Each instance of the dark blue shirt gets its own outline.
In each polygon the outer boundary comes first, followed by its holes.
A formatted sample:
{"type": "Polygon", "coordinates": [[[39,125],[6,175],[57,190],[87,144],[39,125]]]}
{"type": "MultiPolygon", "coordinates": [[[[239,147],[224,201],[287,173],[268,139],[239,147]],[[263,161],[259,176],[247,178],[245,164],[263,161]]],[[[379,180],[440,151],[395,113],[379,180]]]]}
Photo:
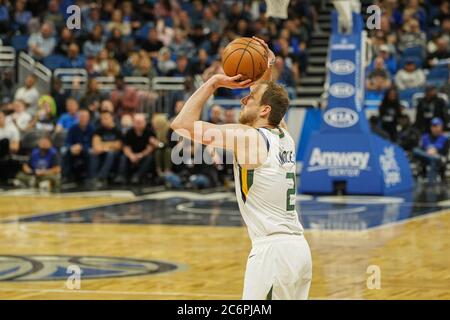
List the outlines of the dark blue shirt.
{"type": "Polygon", "coordinates": [[[446,155],[447,151],[447,145],[448,137],[442,134],[436,137],[428,133],[427,133],[422,136],[422,148],[425,150],[430,149],[428,148],[432,147],[436,148],[441,155],[446,155]]]}
{"type": "Polygon", "coordinates": [[[59,159],[58,154],[55,148],[51,148],[44,153],[38,148],[34,148],[32,152],[28,163],[33,172],[37,170],[47,170],[59,165],[59,159]]]}
{"type": "Polygon", "coordinates": [[[91,147],[92,139],[94,131],[94,127],[90,124],[84,129],[86,130],[82,130],[78,124],[74,124],[69,130],[66,139],[66,146],[69,147],[76,144],[80,144],[82,145],[84,150],[88,150],[91,147]]]}

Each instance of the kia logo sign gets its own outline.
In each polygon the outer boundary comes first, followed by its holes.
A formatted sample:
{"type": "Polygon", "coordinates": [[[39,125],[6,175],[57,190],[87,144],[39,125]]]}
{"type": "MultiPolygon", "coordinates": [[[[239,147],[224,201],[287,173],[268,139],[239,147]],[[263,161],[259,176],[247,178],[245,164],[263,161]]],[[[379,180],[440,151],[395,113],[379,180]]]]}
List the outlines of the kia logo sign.
{"type": "Polygon", "coordinates": [[[348,98],[354,95],[355,91],[355,89],[353,85],[346,83],[340,82],[332,85],[330,87],[329,91],[331,95],[337,98],[348,98]]]}
{"type": "Polygon", "coordinates": [[[345,128],[353,126],[357,123],[359,118],[357,113],[351,109],[345,108],[334,108],[325,112],[324,117],[324,121],[329,125],[333,127],[340,128],[345,128]]]}
{"type": "Polygon", "coordinates": [[[333,61],[330,65],[330,70],[334,73],[338,75],[347,75],[353,73],[355,69],[355,65],[352,61],[348,60],[340,59],[333,61]]]}

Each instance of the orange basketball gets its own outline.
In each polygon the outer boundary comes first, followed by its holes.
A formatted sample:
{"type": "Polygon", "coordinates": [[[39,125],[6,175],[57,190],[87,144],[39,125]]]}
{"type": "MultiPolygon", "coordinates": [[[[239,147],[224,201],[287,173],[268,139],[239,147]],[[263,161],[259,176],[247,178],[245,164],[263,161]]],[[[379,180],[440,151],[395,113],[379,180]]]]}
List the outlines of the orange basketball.
{"type": "Polygon", "coordinates": [[[263,75],[267,68],[268,64],[268,55],[264,47],[257,41],[251,38],[244,37],[236,39],[227,45],[222,54],[222,64],[225,74],[229,76],[234,76],[240,73],[244,78],[241,80],[252,79],[252,82],[258,80],[263,75]]]}

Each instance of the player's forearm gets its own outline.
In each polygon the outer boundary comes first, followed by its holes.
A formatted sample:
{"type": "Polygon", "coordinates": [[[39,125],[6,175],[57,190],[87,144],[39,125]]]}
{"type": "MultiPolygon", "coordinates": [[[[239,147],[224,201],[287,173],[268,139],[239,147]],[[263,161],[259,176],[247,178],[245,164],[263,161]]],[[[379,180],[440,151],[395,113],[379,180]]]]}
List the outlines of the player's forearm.
{"type": "Polygon", "coordinates": [[[214,82],[210,79],[201,86],[187,101],[181,111],[171,124],[171,128],[176,131],[182,129],[192,132],[194,128],[194,122],[200,120],[202,109],[206,102],[214,92],[216,88],[214,82]]]}

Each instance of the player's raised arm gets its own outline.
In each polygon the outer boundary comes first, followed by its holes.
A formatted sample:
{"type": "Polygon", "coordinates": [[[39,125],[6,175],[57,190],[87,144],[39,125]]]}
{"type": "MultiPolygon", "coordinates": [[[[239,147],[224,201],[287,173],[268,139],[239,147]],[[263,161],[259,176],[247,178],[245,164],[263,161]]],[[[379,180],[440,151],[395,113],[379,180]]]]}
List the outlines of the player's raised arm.
{"type": "Polygon", "coordinates": [[[256,168],[264,162],[267,156],[267,145],[263,138],[256,129],[248,125],[242,124],[232,124],[218,125],[199,120],[203,106],[217,88],[221,87],[232,88],[244,88],[250,85],[251,80],[239,81],[240,75],[230,77],[220,74],[212,77],[206,82],[190,97],[181,111],[171,124],[171,128],[179,135],[199,143],[215,147],[224,148],[233,151],[239,164],[244,167],[251,168],[256,168]]]}

